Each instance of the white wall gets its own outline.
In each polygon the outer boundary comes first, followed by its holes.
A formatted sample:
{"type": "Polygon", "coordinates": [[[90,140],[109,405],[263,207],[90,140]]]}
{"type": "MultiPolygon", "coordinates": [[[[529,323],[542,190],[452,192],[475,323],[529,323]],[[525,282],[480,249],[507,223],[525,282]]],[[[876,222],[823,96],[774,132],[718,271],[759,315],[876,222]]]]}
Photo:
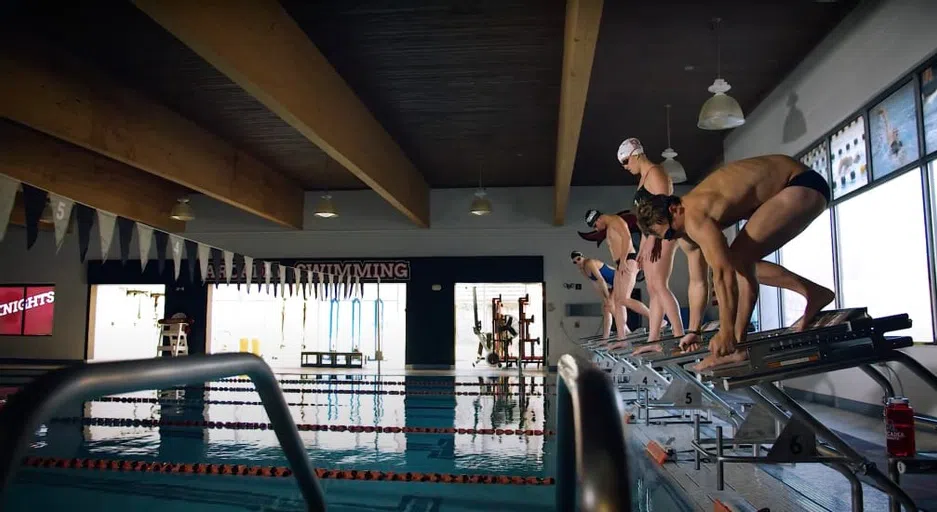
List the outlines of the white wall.
{"type": "MultiPolygon", "coordinates": [[[[920,63],[937,49],[937,31],[933,28],[937,15],[937,2],[930,0],[886,0],[863,3],[837,28],[747,117],[746,124],[729,135],[725,141],[725,157],[728,161],[770,153],[794,154],[803,150],[920,63]],[[803,112],[807,131],[795,139],[785,142],[783,129],[790,110],[788,100],[793,92],[797,95],[796,108],[803,112]]],[[[789,386],[819,393],[875,404],[881,404],[881,390],[858,370],[846,370],[822,376],[789,381],[789,386]]],[[[917,411],[937,416],[937,394],[905,371],[896,366],[905,391],[917,411]]],[[[932,370],[937,370],[937,346],[917,346],[907,351],[932,370]]]]}
{"type": "MultiPolygon", "coordinates": [[[[582,218],[588,208],[611,212],[627,209],[633,198],[634,187],[573,187],[565,227],[552,227],[553,188],[543,187],[488,189],[494,212],[486,217],[476,217],[467,212],[474,194],[472,189],[444,189],[431,191],[431,229],[417,228],[372,191],[333,192],[333,200],[340,213],[337,219],[320,219],[311,215],[319,195],[307,193],[305,229],[301,231],[288,230],[205,197],[194,198],[192,204],[198,219],[189,223],[186,237],[255,257],[278,258],[302,257],[321,258],[454,256],[543,255],[548,308],[546,332],[551,344],[550,364],[573,347],[568,339],[594,334],[599,326],[598,319],[583,321],[577,330],[572,321],[561,323],[566,302],[597,301],[593,290],[585,284],[569,259],[570,250],[579,250],[589,256],[610,260],[607,245],[600,248],[579,238],[575,231],[589,231],[582,218]],[[562,283],[584,283],[582,290],[566,290],[562,283]]],[[[679,301],[685,305],[687,276],[685,257],[678,251],[672,285],[679,301]]]]}

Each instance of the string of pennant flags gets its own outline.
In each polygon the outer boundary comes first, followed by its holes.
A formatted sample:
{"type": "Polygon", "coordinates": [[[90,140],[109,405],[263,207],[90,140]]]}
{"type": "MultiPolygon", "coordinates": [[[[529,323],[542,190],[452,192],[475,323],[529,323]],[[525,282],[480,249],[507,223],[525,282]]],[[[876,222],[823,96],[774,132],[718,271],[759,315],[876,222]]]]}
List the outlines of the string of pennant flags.
{"type": "MultiPolygon", "coordinates": [[[[47,205],[51,209],[53,222],[56,251],[60,250],[73,216],[77,225],[80,262],[85,261],[90,244],[93,226],[97,222],[102,259],[106,260],[110,251],[116,230],[121,261],[126,264],[129,257],[132,239],[135,231],[140,255],[141,272],[145,270],[150,261],[149,255],[155,241],[157,271],[162,275],[168,252],[174,262],[174,280],[179,280],[182,269],[183,252],[185,251],[189,277],[196,283],[196,269],[203,283],[209,279],[209,262],[213,271],[211,276],[216,286],[221,283],[220,268],[225,283],[232,283],[232,277],[239,290],[243,280],[249,294],[251,284],[256,281],[259,292],[264,285],[268,294],[272,285],[274,295],[292,295],[301,291],[304,297],[327,298],[342,298],[363,297],[363,284],[359,276],[333,274],[322,270],[303,269],[281,264],[276,261],[264,261],[188,239],[177,234],[164,232],[151,226],[98,209],[0,174],[0,243],[4,239],[12,212],[17,192],[21,189],[25,210],[27,249],[31,249],[38,238],[39,222],[47,205]],[[235,267],[240,269],[237,276],[232,276],[235,267]]],[[[379,287],[381,280],[378,275],[376,280],[379,287]]]]}

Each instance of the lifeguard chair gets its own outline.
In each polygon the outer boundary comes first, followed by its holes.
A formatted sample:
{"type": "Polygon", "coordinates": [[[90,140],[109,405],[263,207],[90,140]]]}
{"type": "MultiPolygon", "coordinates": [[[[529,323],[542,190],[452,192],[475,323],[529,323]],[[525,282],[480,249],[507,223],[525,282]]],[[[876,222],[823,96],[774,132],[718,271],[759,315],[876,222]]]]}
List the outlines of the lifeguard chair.
{"type": "Polygon", "coordinates": [[[157,320],[160,327],[160,333],[157,350],[158,352],[158,357],[177,357],[183,355],[188,355],[188,347],[187,338],[192,322],[184,313],[176,313],[169,318],[157,320]]]}

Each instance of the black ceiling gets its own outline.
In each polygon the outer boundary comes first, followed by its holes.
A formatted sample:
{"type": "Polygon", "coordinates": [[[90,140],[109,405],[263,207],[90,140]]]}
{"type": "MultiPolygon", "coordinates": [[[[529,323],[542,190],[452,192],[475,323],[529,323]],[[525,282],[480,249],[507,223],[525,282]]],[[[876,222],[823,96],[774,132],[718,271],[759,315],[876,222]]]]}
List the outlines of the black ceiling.
{"type": "MultiPolygon", "coordinates": [[[[284,6],[434,187],[477,187],[480,171],[484,186],[553,185],[565,10],[564,0],[334,0],[324,1],[282,0],[284,6]]],[[[654,158],[666,147],[664,103],[672,103],[673,145],[693,181],[720,159],[722,134],[696,129],[696,117],[715,76],[715,40],[709,24],[712,17],[721,16],[723,75],[733,87],[731,93],[748,113],[858,1],[823,3],[808,0],[639,2],[606,0],[573,178],[576,186],[631,183],[613,158],[619,142],[628,135],[641,138],[654,158]]],[[[43,0],[22,3],[6,17],[6,27],[30,31],[59,45],[298,180],[306,189],[366,187],[268,110],[125,0],[62,2],[43,0]]]]}
{"type": "Polygon", "coordinates": [[[653,160],[661,161],[660,153],[667,147],[665,104],[671,104],[671,142],[691,181],[698,180],[722,160],[722,140],[727,132],[709,132],[696,127],[702,104],[713,95],[707,90],[716,77],[716,36],[712,29],[713,17],[721,18],[718,31],[721,48],[722,75],[732,87],[728,94],[738,100],[744,112],[749,113],[856,4],[857,0],[842,0],[836,3],[821,3],[809,0],[715,1],[681,1],[631,2],[606,0],[595,57],[573,178],[574,185],[633,184],[631,176],[620,168],[616,159],[617,147],[625,137],[639,137],[653,160]]]}

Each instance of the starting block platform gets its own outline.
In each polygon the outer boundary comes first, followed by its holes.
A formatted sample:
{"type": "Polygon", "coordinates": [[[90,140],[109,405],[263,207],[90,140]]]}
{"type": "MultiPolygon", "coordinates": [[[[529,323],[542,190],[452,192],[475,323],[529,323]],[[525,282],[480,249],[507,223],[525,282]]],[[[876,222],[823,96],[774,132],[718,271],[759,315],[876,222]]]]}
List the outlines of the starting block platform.
{"type": "Polygon", "coordinates": [[[821,312],[803,331],[795,332],[789,328],[750,333],[738,349],[745,351],[745,361],[696,371],[694,366],[709,354],[709,342],[719,326],[706,325],[698,350],[684,351],[679,346],[679,339],[672,337],[657,341],[661,350],[632,355],[636,348],[649,345],[634,334],[626,339],[623,347],[609,350],[604,346],[585,346],[613,377],[621,391],[637,393],[630,401],[638,407],[637,415],[627,414],[638,429],[692,432],[690,440],[686,435],[671,435],[666,443],[670,448],[652,453],[678,453],[689,444],[694,472],[702,471],[704,461],[716,469],[709,482],[717,493],[726,491],[727,465],[768,465],[810,463],[827,465],[848,480],[852,511],[864,510],[862,483],[884,492],[889,498],[889,510],[917,510],[912,499],[898,484],[900,473],[937,473],[937,455],[925,452],[906,459],[889,459],[887,467],[879,467],[793,400],[775,382],[850,368],[858,368],[882,387],[886,397],[895,395],[889,380],[873,365],[886,362],[901,364],[937,391],[937,376],[901,350],[913,344],[909,337],[888,335],[912,326],[907,314],[872,319],[864,307],[821,312]],[[668,415],[652,419],[651,410],[666,410],[668,415]],[[713,427],[714,431],[704,436],[702,430],[713,427]],[[659,392],[652,398],[652,386],[659,392]]]}

